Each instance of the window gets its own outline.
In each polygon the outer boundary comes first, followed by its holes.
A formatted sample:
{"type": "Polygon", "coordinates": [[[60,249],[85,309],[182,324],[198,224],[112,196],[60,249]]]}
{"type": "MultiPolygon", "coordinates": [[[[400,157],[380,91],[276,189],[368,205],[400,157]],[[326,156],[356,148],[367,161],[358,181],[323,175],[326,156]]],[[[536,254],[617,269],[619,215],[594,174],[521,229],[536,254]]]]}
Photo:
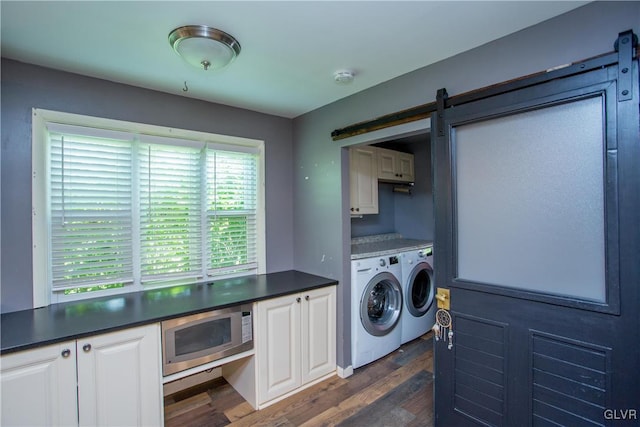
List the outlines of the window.
{"type": "Polygon", "coordinates": [[[251,140],[38,110],[34,110],[33,133],[33,153],[34,306],[115,293],[138,291],[150,286],[165,286],[178,283],[209,281],[216,277],[227,277],[264,272],[263,142],[251,140]]]}

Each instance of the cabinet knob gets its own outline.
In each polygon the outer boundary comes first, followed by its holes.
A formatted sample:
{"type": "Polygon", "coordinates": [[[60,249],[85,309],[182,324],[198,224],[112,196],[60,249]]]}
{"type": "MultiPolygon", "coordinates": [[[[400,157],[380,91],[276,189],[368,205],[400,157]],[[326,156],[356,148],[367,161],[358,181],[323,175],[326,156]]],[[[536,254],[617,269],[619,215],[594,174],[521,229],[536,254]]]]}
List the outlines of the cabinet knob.
{"type": "Polygon", "coordinates": [[[354,209],[352,206],[350,209],[353,213],[354,209]]]}
{"type": "Polygon", "coordinates": [[[61,352],[61,356],[64,358],[68,358],[69,357],[71,353],[70,349],[65,349],[61,352]]]}
{"type": "Polygon", "coordinates": [[[306,295],[305,298],[306,301],[309,301],[310,298],[309,295],[306,295]]]}
{"type": "Polygon", "coordinates": [[[359,212],[359,208],[356,208],[356,211],[359,212]]]}
{"type": "Polygon", "coordinates": [[[89,344],[85,344],[83,347],[83,351],[85,352],[89,352],[91,349],[91,345],[89,344]]]}
{"type": "Polygon", "coordinates": [[[299,297],[297,297],[296,300],[297,303],[300,303],[301,302],[301,298],[299,297]]]}

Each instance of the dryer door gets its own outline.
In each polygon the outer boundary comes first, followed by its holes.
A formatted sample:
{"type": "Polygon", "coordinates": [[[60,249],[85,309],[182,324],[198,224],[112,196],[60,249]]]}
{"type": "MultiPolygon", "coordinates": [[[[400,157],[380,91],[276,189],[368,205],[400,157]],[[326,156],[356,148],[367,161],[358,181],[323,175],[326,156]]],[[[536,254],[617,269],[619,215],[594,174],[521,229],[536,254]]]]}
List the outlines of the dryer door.
{"type": "Polygon", "coordinates": [[[360,316],[363,326],[368,333],[375,336],[384,336],[391,332],[395,327],[399,320],[402,307],[402,288],[395,276],[388,272],[382,272],[373,277],[366,286],[361,297],[360,304],[360,316]]]}
{"type": "Polygon", "coordinates": [[[427,262],[419,262],[412,270],[408,282],[407,292],[405,296],[405,303],[409,313],[415,317],[419,317],[424,316],[432,304],[434,296],[433,277],[433,269],[427,262]]]}

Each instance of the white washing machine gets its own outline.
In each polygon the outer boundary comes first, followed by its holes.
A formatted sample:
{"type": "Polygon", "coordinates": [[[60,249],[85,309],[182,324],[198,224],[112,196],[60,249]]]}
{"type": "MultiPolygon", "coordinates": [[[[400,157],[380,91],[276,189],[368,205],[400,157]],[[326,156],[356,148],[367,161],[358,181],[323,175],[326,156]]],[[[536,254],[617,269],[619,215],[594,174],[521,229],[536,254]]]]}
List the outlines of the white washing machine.
{"type": "Polygon", "coordinates": [[[435,284],[433,280],[433,246],[429,245],[412,251],[404,252],[400,254],[402,268],[403,288],[403,312],[401,318],[401,343],[403,344],[421,336],[430,330],[435,322],[436,303],[434,302],[435,284]]]}
{"type": "Polygon", "coordinates": [[[357,368],[376,360],[399,348],[401,344],[401,327],[400,322],[402,307],[401,263],[398,255],[388,255],[352,260],[351,271],[352,286],[351,309],[352,313],[351,320],[352,366],[357,368]]]}

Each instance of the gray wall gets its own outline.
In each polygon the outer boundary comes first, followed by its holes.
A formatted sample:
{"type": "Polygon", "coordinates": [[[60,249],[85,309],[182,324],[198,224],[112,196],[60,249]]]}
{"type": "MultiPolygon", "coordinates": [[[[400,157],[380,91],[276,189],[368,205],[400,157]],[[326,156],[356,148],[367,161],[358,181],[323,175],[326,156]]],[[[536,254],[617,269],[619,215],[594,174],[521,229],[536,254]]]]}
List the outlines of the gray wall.
{"type": "Polygon", "coordinates": [[[378,234],[395,233],[396,231],[395,220],[396,216],[395,203],[395,196],[392,191],[393,185],[389,183],[380,183],[378,185],[378,206],[379,204],[378,214],[369,214],[358,217],[351,218],[351,237],[369,236],[378,234]]]}
{"type": "MultiPolygon", "coordinates": [[[[640,2],[594,2],[561,16],[377,86],[294,119],[294,264],[297,269],[334,278],[340,281],[338,300],[338,365],[345,368],[351,364],[350,337],[350,221],[348,211],[348,167],[345,146],[365,142],[360,136],[333,142],[329,134],[335,129],[390,113],[433,101],[437,90],[445,86],[450,96],[612,51],[613,43],[619,33],[632,28],[638,35],[640,19],[640,2]]],[[[425,50],[434,40],[414,41],[413,45],[419,47],[423,43],[425,50]]],[[[379,136],[377,131],[371,138],[379,136]]]]}
{"type": "Polygon", "coordinates": [[[394,200],[395,216],[395,231],[408,238],[427,240],[433,240],[435,223],[434,219],[433,198],[430,135],[424,135],[424,142],[414,142],[403,151],[414,153],[415,180],[411,197],[397,192],[394,200]]]}
{"type": "Polygon", "coordinates": [[[266,186],[266,220],[267,272],[281,271],[293,268],[293,248],[292,149],[292,120],[282,118],[82,76],[25,64],[2,58],[1,110],[2,128],[1,177],[1,312],[32,308],[31,200],[31,108],[39,108],[186,129],[265,140],[266,186]]]}

